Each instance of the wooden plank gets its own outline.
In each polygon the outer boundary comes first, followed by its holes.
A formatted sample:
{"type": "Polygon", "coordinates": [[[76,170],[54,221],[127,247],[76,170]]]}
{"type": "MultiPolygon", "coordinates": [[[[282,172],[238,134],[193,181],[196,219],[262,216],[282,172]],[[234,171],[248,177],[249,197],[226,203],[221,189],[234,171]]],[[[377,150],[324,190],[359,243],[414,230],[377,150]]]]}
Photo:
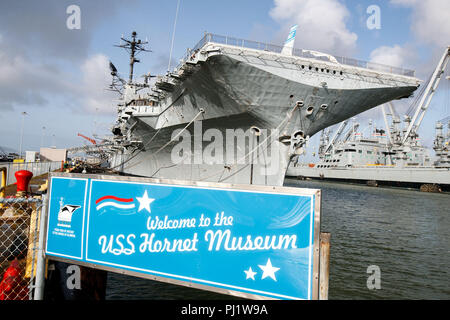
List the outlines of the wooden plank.
{"type": "Polygon", "coordinates": [[[319,300],[328,300],[329,276],[329,272],[330,250],[330,241],[331,233],[320,233],[320,250],[319,283],[319,300]]]}

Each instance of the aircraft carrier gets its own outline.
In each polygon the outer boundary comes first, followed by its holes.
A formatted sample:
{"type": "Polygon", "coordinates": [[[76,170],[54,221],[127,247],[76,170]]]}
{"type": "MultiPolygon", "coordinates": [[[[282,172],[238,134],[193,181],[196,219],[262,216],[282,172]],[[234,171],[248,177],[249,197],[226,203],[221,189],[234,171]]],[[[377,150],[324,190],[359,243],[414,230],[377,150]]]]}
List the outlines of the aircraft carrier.
{"type": "Polygon", "coordinates": [[[134,31],[130,40],[123,37],[118,47],[127,49],[130,54],[130,71],[128,81],[122,78],[111,62],[111,71],[113,78],[111,88],[120,94],[120,101],[117,107],[117,119],[112,131],[115,137],[108,142],[103,150],[108,153],[110,167],[125,174],[158,178],[248,184],[282,185],[291,158],[303,152],[305,143],[311,136],[323,129],[388,101],[409,97],[419,86],[420,80],[415,77],[413,71],[331,55],[314,51],[293,48],[296,30],[294,25],[284,45],[280,46],[206,33],[193,49],[189,49],[176,68],[155,79],[148,73],[141,84],[133,79],[134,64],[139,61],[135,55],[141,51],[147,51],[145,42],[138,39],[134,31]]]}

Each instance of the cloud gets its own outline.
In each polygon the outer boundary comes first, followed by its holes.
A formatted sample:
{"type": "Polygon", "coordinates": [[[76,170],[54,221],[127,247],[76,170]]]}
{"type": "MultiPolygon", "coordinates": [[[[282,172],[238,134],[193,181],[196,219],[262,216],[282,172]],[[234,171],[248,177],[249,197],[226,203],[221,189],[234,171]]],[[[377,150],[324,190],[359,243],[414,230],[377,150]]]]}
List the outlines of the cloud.
{"type": "Polygon", "coordinates": [[[3,61],[0,65],[0,109],[12,110],[16,105],[31,105],[40,106],[44,105],[49,101],[45,96],[60,92],[66,92],[71,86],[66,80],[59,68],[45,63],[35,63],[26,57],[18,55],[14,56],[8,55],[0,45],[0,61],[3,61]]]}
{"type": "MultiPolygon", "coordinates": [[[[394,67],[405,68],[409,68],[417,63],[418,59],[415,46],[406,43],[405,45],[381,46],[373,50],[370,54],[370,62],[372,62],[394,67]]],[[[358,120],[365,121],[369,119],[373,120],[378,124],[382,123],[384,125],[381,108],[380,107],[376,107],[358,115],[358,120]]],[[[394,100],[393,103],[398,114],[404,114],[409,107],[412,99],[403,99],[401,100],[394,100]]]]}
{"type": "Polygon", "coordinates": [[[412,51],[399,45],[395,45],[391,47],[389,46],[382,46],[377,48],[370,53],[370,61],[373,62],[395,67],[403,67],[405,64],[410,62],[413,56],[412,51]]]}
{"type": "Polygon", "coordinates": [[[412,9],[411,24],[411,29],[418,40],[424,44],[435,45],[441,47],[447,46],[450,38],[450,1],[446,0],[390,0],[391,4],[401,6],[407,7],[412,9]]]}
{"type": "Polygon", "coordinates": [[[449,45],[448,41],[450,38],[450,1],[446,0],[390,0],[390,4],[397,7],[402,7],[411,9],[409,22],[411,32],[413,36],[407,44],[397,44],[390,47],[386,46],[382,46],[372,51],[370,55],[372,61],[400,67],[404,66],[416,70],[416,76],[421,79],[426,80],[433,71],[437,63],[442,55],[443,49],[449,45]],[[423,50],[428,53],[419,56],[419,52],[423,50]]]}
{"type": "Polygon", "coordinates": [[[286,36],[290,26],[294,24],[299,24],[297,32],[296,43],[296,47],[325,51],[330,53],[344,55],[351,54],[356,48],[357,35],[346,27],[346,22],[350,16],[348,9],[342,3],[337,0],[274,0],[275,7],[269,13],[272,18],[283,25],[284,36],[286,36]]]}
{"type": "Polygon", "coordinates": [[[103,0],[93,1],[51,0],[41,1],[0,1],[0,110],[12,110],[20,108],[40,107],[49,106],[57,104],[73,110],[81,110],[92,112],[97,110],[109,112],[106,102],[109,92],[104,90],[111,81],[108,69],[108,60],[103,54],[93,54],[89,52],[93,36],[99,25],[103,22],[108,22],[117,11],[119,5],[124,5],[119,0],[109,1],[103,0]],[[67,28],[66,21],[69,16],[66,12],[67,7],[73,4],[79,5],[81,12],[81,30],[71,30],[67,28]]]}
{"type": "Polygon", "coordinates": [[[80,93],[81,93],[79,101],[83,110],[90,113],[98,111],[103,114],[114,114],[116,111],[113,105],[113,99],[117,97],[117,94],[106,89],[111,82],[111,77],[109,69],[109,60],[104,54],[97,54],[85,60],[81,67],[82,77],[82,82],[80,86],[80,93]]]}
{"type": "MultiPolygon", "coordinates": [[[[370,55],[371,61],[384,64],[400,67],[405,67],[415,69],[417,78],[427,80],[435,68],[437,63],[442,55],[442,49],[447,46],[450,38],[450,1],[446,0],[390,0],[390,4],[395,6],[408,8],[411,9],[410,23],[410,27],[413,37],[409,43],[401,45],[397,44],[392,46],[382,46],[372,51],[370,55]],[[419,56],[419,52],[423,47],[429,55],[419,56]]],[[[409,109],[412,102],[418,94],[417,90],[412,98],[393,102],[399,114],[405,114],[409,109]]],[[[381,114],[376,108],[360,115],[364,118],[370,117],[374,118],[381,114]]],[[[432,113],[428,112],[425,121],[429,118],[431,119],[432,113]]],[[[439,92],[446,88],[439,88],[439,92]]],[[[433,100],[431,108],[434,104],[433,100]]]]}
{"type": "Polygon", "coordinates": [[[8,44],[8,54],[33,56],[35,58],[52,62],[59,60],[80,61],[87,56],[93,33],[102,22],[107,21],[116,13],[120,1],[116,0],[112,1],[102,0],[91,1],[57,0],[36,1],[32,0],[23,0],[21,1],[0,1],[0,30],[3,30],[3,42],[8,44]],[[66,21],[70,15],[66,13],[67,7],[74,4],[79,5],[81,13],[81,30],[71,30],[67,28],[66,21]]]}
{"type": "Polygon", "coordinates": [[[9,110],[20,107],[42,107],[58,101],[62,101],[62,107],[67,107],[74,110],[88,112],[112,113],[116,111],[110,105],[115,95],[106,90],[111,81],[109,69],[109,60],[104,54],[97,54],[87,58],[75,67],[75,71],[68,71],[55,65],[34,62],[26,57],[22,56],[11,57],[0,50],[0,92],[0,109],[9,110]]]}

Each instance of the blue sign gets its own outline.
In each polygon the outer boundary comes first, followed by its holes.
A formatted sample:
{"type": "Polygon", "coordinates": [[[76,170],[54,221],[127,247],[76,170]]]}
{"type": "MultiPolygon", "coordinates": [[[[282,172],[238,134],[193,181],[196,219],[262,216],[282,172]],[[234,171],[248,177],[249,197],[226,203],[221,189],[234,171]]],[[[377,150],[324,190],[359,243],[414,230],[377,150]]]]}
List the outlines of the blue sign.
{"type": "Polygon", "coordinates": [[[86,198],[86,194],[88,187],[88,179],[81,179],[73,178],[69,179],[53,177],[52,180],[52,189],[61,191],[57,193],[54,193],[49,202],[49,214],[51,214],[51,219],[48,220],[48,229],[49,234],[47,235],[49,239],[58,239],[55,241],[48,241],[46,250],[48,254],[56,253],[61,256],[74,259],[82,259],[83,255],[83,247],[85,218],[87,209],[86,198]]]}
{"type": "Polygon", "coordinates": [[[224,293],[229,292],[250,297],[286,299],[312,299],[317,282],[319,210],[318,190],[279,187],[235,186],[209,184],[205,182],[202,186],[181,184],[177,182],[157,183],[150,179],[139,179],[133,182],[123,177],[101,177],[71,174],[53,174],[51,179],[46,250],[47,255],[111,270],[119,270],[158,280],[182,284],[188,283],[192,286],[224,293]]]}

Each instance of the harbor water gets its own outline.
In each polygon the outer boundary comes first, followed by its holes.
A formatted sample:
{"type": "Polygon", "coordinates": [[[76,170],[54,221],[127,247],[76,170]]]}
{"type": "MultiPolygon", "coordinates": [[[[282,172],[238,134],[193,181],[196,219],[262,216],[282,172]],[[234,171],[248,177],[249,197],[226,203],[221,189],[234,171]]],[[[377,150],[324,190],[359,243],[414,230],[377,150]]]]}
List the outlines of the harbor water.
{"type": "MultiPolygon", "coordinates": [[[[285,186],[316,188],[322,189],[321,232],[331,232],[329,299],[450,299],[450,194],[427,193],[411,190],[388,188],[379,188],[330,182],[314,181],[303,181],[286,179],[285,186]],[[368,286],[368,279],[374,275],[371,265],[380,270],[380,284],[379,289],[368,286]]],[[[116,274],[109,272],[106,299],[230,299],[231,297],[194,289],[116,274]]]]}

